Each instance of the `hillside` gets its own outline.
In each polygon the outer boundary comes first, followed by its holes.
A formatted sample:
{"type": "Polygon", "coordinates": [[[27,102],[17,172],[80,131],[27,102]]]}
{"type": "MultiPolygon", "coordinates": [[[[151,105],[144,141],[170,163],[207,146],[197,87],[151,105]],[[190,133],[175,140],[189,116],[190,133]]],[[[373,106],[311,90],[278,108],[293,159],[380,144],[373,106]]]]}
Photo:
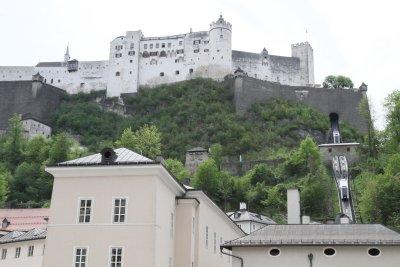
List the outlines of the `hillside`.
{"type": "MultiPolygon", "coordinates": [[[[157,126],[162,134],[162,155],[166,158],[176,158],[183,161],[186,150],[198,146],[207,148],[211,145],[218,143],[223,146],[223,155],[237,158],[240,154],[247,159],[263,159],[276,157],[278,151],[285,153],[298,146],[301,140],[310,135],[319,143],[324,142],[329,128],[328,118],[308,107],[279,100],[275,100],[265,103],[253,105],[244,118],[236,116],[232,100],[233,96],[231,91],[224,84],[204,79],[197,79],[170,85],[164,85],[148,90],[142,90],[137,96],[125,99],[126,108],[128,116],[122,116],[103,110],[95,100],[102,96],[98,93],[93,93],[89,95],[82,95],[70,96],[64,100],[60,109],[53,115],[53,124],[56,133],[65,131],[78,136],[82,144],[89,147],[93,151],[97,151],[105,144],[115,141],[124,128],[131,127],[136,130],[145,124],[153,124],[157,126]]],[[[345,139],[353,141],[359,138],[356,133],[344,124],[341,128],[345,139]]]]}

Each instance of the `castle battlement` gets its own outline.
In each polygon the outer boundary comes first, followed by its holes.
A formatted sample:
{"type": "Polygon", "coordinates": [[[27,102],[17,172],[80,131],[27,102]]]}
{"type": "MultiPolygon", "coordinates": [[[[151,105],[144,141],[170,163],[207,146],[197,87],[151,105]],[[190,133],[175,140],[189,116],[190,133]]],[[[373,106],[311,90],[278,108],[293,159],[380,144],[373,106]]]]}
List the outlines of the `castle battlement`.
{"type": "Polygon", "coordinates": [[[313,56],[311,46],[306,42],[292,45],[292,57],[270,55],[265,47],[261,53],[255,53],[232,50],[232,25],[221,16],[217,20],[211,23],[208,31],[200,31],[160,37],[145,37],[140,30],[136,31],[127,31],[125,35],[117,37],[110,42],[109,59],[104,61],[71,61],[68,47],[63,61],[55,62],[39,62],[36,66],[28,67],[12,67],[8,66],[0,67],[0,81],[15,80],[30,80],[32,76],[38,72],[44,77],[44,82],[63,89],[71,94],[96,90],[107,90],[107,95],[111,97],[119,96],[126,93],[136,93],[141,86],[152,87],[160,84],[173,83],[199,77],[223,80],[226,75],[231,74],[238,68],[242,70],[250,77],[288,85],[305,85],[314,84],[313,56]]]}

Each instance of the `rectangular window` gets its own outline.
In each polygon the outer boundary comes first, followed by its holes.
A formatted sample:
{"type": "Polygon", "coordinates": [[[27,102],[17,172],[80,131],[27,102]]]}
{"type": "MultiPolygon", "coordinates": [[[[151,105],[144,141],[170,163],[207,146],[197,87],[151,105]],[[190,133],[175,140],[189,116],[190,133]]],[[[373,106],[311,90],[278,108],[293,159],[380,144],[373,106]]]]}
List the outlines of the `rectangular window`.
{"type": "Polygon", "coordinates": [[[150,52],[150,56],[157,56],[158,55],[158,51],[154,51],[156,52],[150,52]]]}
{"type": "Polygon", "coordinates": [[[181,49],[176,51],[178,55],[179,54],[183,54],[185,52],[183,51],[185,50],[181,49]]]}
{"type": "Polygon", "coordinates": [[[135,51],[130,51],[129,50],[128,55],[131,56],[135,55],[135,51]]]}
{"type": "Polygon", "coordinates": [[[192,52],[196,53],[199,53],[199,49],[196,49],[192,52]]]}
{"type": "Polygon", "coordinates": [[[146,44],[144,44],[144,49],[147,49],[148,45],[146,44]]]}
{"type": "Polygon", "coordinates": [[[20,257],[21,247],[17,247],[15,251],[15,258],[19,258],[20,257]]]}
{"type": "Polygon", "coordinates": [[[216,253],[216,250],[217,246],[216,245],[217,241],[215,240],[217,240],[217,236],[216,232],[214,232],[213,239],[213,245],[214,253],[216,253]]]}
{"type": "Polygon", "coordinates": [[[134,43],[131,43],[130,45],[130,49],[134,49],[134,43]]]}
{"type": "Polygon", "coordinates": [[[173,238],[174,232],[174,213],[171,213],[170,216],[170,237],[173,238]]]}
{"type": "Polygon", "coordinates": [[[206,226],[205,231],[206,231],[205,234],[205,245],[207,249],[208,247],[208,243],[209,239],[208,241],[209,235],[209,230],[208,226],[206,226]]]}
{"type": "Polygon", "coordinates": [[[92,200],[90,199],[80,199],[79,203],[79,223],[90,223],[91,221],[92,204],[92,200]]]}
{"type": "Polygon", "coordinates": [[[121,267],[122,265],[123,250],[122,247],[112,247],[110,253],[110,267],[121,267]]]}
{"type": "Polygon", "coordinates": [[[204,44],[208,44],[209,42],[210,41],[206,40],[205,39],[204,44]]]}
{"type": "Polygon", "coordinates": [[[153,44],[150,44],[150,49],[153,49],[153,44]]]}
{"type": "Polygon", "coordinates": [[[6,259],[7,255],[7,249],[2,249],[2,254],[1,259],[4,260],[6,259]]]}
{"type": "Polygon", "coordinates": [[[201,42],[201,40],[194,40],[193,43],[194,45],[202,43],[201,42]]]}
{"type": "Polygon", "coordinates": [[[171,48],[171,43],[168,43],[168,48],[171,48]]]}
{"type": "Polygon", "coordinates": [[[165,43],[162,43],[161,47],[164,48],[165,48],[165,43]]]}
{"type": "Polygon", "coordinates": [[[183,42],[184,41],[179,41],[179,46],[182,46],[183,42]]]}
{"type": "Polygon", "coordinates": [[[126,221],[126,217],[127,199],[125,198],[115,198],[113,202],[114,207],[113,210],[113,222],[116,223],[123,223],[126,221]]]}
{"type": "Polygon", "coordinates": [[[156,48],[159,48],[159,43],[156,43],[156,48]]]}
{"type": "Polygon", "coordinates": [[[30,247],[29,245],[28,252],[28,257],[29,257],[33,256],[34,251],[34,247],[32,244],[30,247]]]}
{"type": "Polygon", "coordinates": [[[209,49],[204,49],[204,52],[209,52],[209,49]]]}
{"type": "Polygon", "coordinates": [[[119,58],[122,57],[122,53],[116,53],[115,56],[115,58],[119,58]]]}
{"type": "Polygon", "coordinates": [[[83,247],[79,248],[77,248],[75,249],[74,262],[74,267],[85,267],[87,262],[87,248],[83,247]]]}

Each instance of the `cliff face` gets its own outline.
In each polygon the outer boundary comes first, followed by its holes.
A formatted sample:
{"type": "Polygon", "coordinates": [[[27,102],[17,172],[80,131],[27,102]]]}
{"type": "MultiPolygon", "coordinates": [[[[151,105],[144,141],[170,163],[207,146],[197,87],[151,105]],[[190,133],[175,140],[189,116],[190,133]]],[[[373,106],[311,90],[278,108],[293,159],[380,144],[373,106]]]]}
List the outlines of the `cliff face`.
{"type": "Polygon", "coordinates": [[[246,110],[254,103],[267,101],[274,98],[283,99],[289,101],[306,105],[311,107],[324,114],[329,118],[330,114],[336,113],[341,121],[345,122],[361,132],[366,133],[368,129],[368,120],[360,113],[360,104],[364,98],[366,98],[365,90],[353,89],[333,89],[319,88],[300,86],[292,86],[282,85],[278,83],[268,82],[245,76],[239,77],[230,77],[227,81],[234,92],[234,98],[236,113],[240,115],[245,114],[246,110]]]}
{"type": "Polygon", "coordinates": [[[6,129],[7,127],[9,118],[15,114],[19,114],[25,116],[31,116],[46,124],[51,125],[50,116],[60,105],[62,96],[65,94],[64,91],[56,87],[36,81],[0,81],[0,129],[6,129]]]}

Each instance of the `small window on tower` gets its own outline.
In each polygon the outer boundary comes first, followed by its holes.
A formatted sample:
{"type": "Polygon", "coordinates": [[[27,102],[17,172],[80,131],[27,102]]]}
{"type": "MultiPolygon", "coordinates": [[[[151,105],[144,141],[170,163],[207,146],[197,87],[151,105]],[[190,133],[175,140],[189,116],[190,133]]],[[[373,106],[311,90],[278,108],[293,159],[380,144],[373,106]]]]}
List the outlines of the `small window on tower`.
{"type": "Polygon", "coordinates": [[[160,75],[162,78],[164,76],[164,72],[161,72],[160,75]]]}
{"type": "Polygon", "coordinates": [[[153,49],[153,44],[150,44],[150,49],[153,49]]]}
{"type": "Polygon", "coordinates": [[[176,70],[175,73],[177,75],[179,75],[180,72],[178,71],[180,70],[176,70]]]}
{"type": "Polygon", "coordinates": [[[120,72],[117,72],[116,71],[115,76],[120,76],[120,72]]]}
{"type": "Polygon", "coordinates": [[[183,43],[183,41],[179,41],[179,45],[180,47],[183,43]]]}
{"type": "Polygon", "coordinates": [[[223,37],[223,35],[220,35],[220,39],[224,38],[223,37]]]}
{"type": "Polygon", "coordinates": [[[146,44],[144,44],[144,49],[147,49],[148,45],[146,44]]]}
{"type": "Polygon", "coordinates": [[[193,69],[191,67],[189,70],[190,75],[191,74],[193,73],[193,69]]]}
{"type": "Polygon", "coordinates": [[[165,48],[165,43],[162,43],[161,47],[164,48],[165,48]]]}

